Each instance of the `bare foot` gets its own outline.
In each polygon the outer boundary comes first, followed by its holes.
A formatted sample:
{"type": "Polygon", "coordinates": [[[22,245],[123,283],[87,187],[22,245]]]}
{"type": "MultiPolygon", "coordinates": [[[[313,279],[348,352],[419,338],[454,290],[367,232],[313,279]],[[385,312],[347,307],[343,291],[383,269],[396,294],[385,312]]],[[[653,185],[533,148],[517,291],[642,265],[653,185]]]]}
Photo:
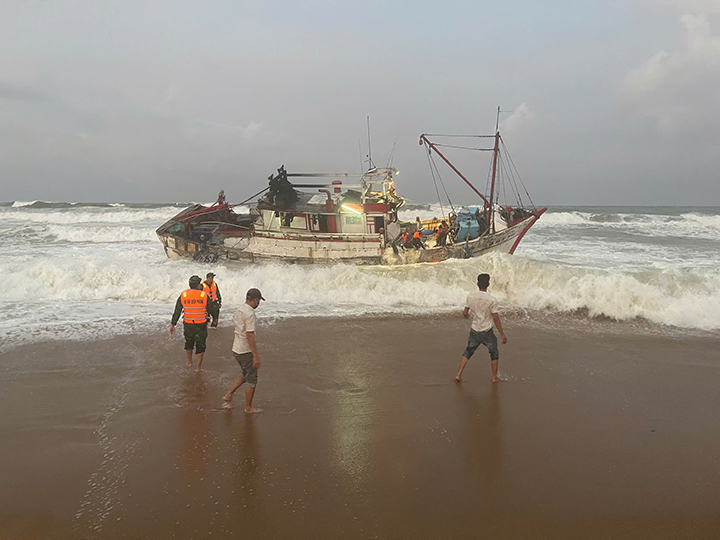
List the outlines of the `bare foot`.
{"type": "Polygon", "coordinates": [[[232,395],[230,394],[225,394],[222,399],[225,401],[229,402],[232,401],[232,395]]]}
{"type": "Polygon", "coordinates": [[[195,369],[195,371],[196,373],[200,373],[201,371],[201,367],[200,369],[199,367],[195,369]]]}
{"type": "Polygon", "coordinates": [[[455,381],[459,383],[459,381],[460,383],[462,379],[461,376],[456,376],[455,379],[455,381]]]}
{"type": "Polygon", "coordinates": [[[189,360],[187,363],[187,367],[190,368],[192,368],[192,360],[189,360]]]}
{"type": "Polygon", "coordinates": [[[262,412],[262,409],[253,407],[249,408],[246,408],[244,412],[249,414],[262,412]]]}
{"type": "Polygon", "coordinates": [[[496,377],[491,380],[492,384],[493,383],[503,382],[507,380],[499,377],[496,377]]]}

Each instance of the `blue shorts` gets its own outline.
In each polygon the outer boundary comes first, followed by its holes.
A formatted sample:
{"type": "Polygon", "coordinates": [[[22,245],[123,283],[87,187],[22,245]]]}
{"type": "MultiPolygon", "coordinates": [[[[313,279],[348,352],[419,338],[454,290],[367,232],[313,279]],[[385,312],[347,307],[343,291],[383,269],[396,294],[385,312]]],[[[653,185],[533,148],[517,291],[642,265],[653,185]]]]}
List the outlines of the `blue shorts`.
{"type": "Polygon", "coordinates": [[[489,351],[491,360],[499,360],[499,351],[497,341],[497,339],[492,328],[483,332],[478,332],[471,329],[469,335],[467,348],[463,354],[464,357],[469,359],[481,344],[486,346],[489,351]]]}

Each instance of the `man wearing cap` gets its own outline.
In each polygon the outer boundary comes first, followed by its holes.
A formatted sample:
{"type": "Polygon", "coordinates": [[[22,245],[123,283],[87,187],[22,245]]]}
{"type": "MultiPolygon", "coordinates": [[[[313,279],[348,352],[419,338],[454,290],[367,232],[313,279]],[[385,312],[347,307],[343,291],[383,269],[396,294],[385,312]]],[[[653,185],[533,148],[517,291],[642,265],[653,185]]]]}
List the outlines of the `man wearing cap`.
{"type": "Polygon", "coordinates": [[[206,279],[202,284],[202,289],[208,297],[208,313],[212,318],[211,327],[217,327],[218,325],[219,311],[222,305],[222,301],[219,289],[216,282],[214,280],[215,274],[211,272],[206,274],[206,279]]]}
{"type": "Polygon", "coordinates": [[[194,275],[189,278],[190,288],[182,292],[177,300],[170,327],[170,333],[174,334],[176,325],[182,312],[185,343],[185,348],[187,355],[187,366],[192,368],[192,359],[193,349],[195,349],[197,365],[196,372],[200,372],[206,345],[208,316],[207,312],[208,304],[208,295],[201,289],[201,277],[194,275]]]}
{"type": "Polygon", "coordinates": [[[255,339],[256,317],[255,312],[261,300],[265,300],[259,290],[251,287],[246,294],[246,302],[235,313],[233,319],[235,327],[232,352],[241,369],[241,375],[237,377],[229,391],[223,398],[229,407],[234,393],[242,384],[246,383],[244,412],[249,413],[261,412],[261,409],[252,407],[252,402],[258,377],[257,370],[261,367],[255,339]]]}

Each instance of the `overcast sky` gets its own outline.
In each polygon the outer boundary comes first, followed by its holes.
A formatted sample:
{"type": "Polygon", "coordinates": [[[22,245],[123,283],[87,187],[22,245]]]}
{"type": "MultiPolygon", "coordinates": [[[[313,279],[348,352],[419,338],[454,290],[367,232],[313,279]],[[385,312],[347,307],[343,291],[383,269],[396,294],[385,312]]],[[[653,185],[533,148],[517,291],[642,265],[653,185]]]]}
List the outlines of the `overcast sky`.
{"type": "MultiPolygon", "coordinates": [[[[267,186],[267,177],[283,163],[289,171],[359,171],[368,146],[366,117],[370,117],[373,161],[384,167],[393,148],[398,190],[412,200],[431,203],[437,199],[426,157],[417,140],[421,133],[493,133],[497,105],[502,107],[500,131],[534,202],[547,205],[642,204],[720,205],[720,0],[705,0],[374,1],[101,1],[29,1],[0,2],[0,200],[167,202],[212,201],[221,188],[235,203],[267,186]]],[[[468,188],[441,169],[453,202],[477,202],[468,188]]],[[[477,165],[463,162],[464,172],[485,188],[489,154],[479,154],[477,165]]]]}

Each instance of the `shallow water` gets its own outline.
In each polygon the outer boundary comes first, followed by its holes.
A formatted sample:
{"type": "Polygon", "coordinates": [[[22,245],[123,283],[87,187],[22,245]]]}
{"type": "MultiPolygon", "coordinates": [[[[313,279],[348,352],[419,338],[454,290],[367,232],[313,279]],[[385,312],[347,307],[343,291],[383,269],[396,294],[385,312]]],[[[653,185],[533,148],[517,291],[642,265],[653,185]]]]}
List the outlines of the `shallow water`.
{"type": "MultiPolygon", "coordinates": [[[[266,321],[286,317],[322,316],[339,317],[375,314],[424,314],[448,312],[460,308],[479,271],[492,274],[491,292],[498,297],[504,309],[529,310],[551,319],[554,312],[576,313],[578,320],[601,317],[694,330],[716,332],[720,325],[720,207],[551,207],[524,238],[514,256],[491,255],[476,259],[400,267],[249,265],[226,263],[213,265],[168,260],[153,230],[185,205],[34,203],[15,203],[0,206],[0,271],[10,285],[0,292],[0,348],[48,339],[91,339],[167,326],[176,299],[191,274],[216,273],[227,314],[243,300],[246,288],[259,287],[268,300],[262,314],[266,321]]],[[[437,205],[416,205],[400,213],[403,220],[442,216],[437,205]]]]}

